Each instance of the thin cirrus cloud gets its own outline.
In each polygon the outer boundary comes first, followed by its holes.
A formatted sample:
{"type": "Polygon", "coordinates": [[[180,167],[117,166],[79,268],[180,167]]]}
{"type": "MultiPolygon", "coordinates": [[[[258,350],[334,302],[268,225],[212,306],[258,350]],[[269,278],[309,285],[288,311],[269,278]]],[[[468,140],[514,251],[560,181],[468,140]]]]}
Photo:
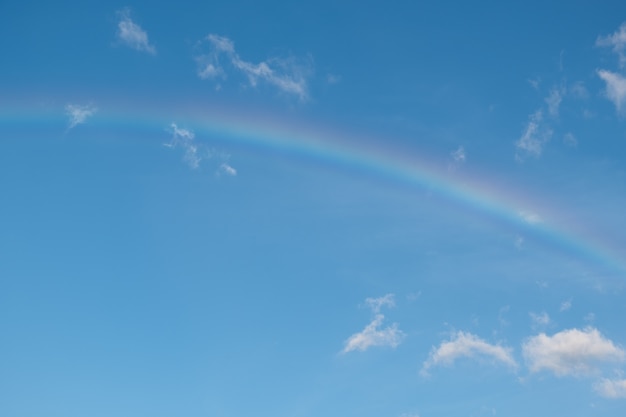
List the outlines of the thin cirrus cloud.
{"type": "Polygon", "coordinates": [[[624,22],[617,31],[610,35],[604,36],[599,36],[596,41],[596,46],[605,47],[611,47],[613,52],[617,54],[619,59],[619,66],[622,68],[626,66],[626,22],[624,22]]]}
{"type": "Polygon", "coordinates": [[[395,348],[403,341],[406,336],[399,328],[397,322],[383,328],[385,317],[380,311],[382,307],[395,307],[394,294],[386,294],[385,296],[377,298],[366,298],[365,303],[372,311],[375,315],[372,321],[360,332],[354,334],[346,340],[342,353],[348,353],[354,351],[364,351],[372,347],[390,347],[395,348]]]}
{"type": "Polygon", "coordinates": [[[611,399],[626,399],[626,379],[613,379],[603,378],[594,385],[594,389],[597,393],[603,397],[611,399]]]}
{"type": "Polygon", "coordinates": [[[597,70],[598,75],[605,83],[605,94],[607,99],[613,103],[618,113],[622,113],[624,111],[624,107],[626,103],[626,78],[618,73],[600,69],[602,70],[597,70]]]}
{"type": "Polygon", "coordinates": [[[117,39],[122,43],[129,47],[138,51],[145,52],[155,56],[156,53],[156,49],[154,45],[150,44],[147,33],[139,25],[132,21],[129,9],[123,9],[117,12],[119,19],[118,24],[117,39]]]}
{"type": "Polygon", "coordinates": [[[431,368],[442,365],[446,366],[450,366],[454,364],[456,360],[463,358],[488,360],[495,364],[504,365],[515,370],[518,366],[513,356],[511,348],[503,346],[499,344],[491,344],[477,336],[468,332],[458,331],[452,335],[449,341],[444,341],[437,347],[433,347],[428,358],[424,363],[420,372],[421,376],[428,376],[431,368]]]}
{"type": "Polygon", "coordinates": [[[250,86],[255,87],[261,82],[271,85],[284,93],[296,96],[303,101],[308,100],[308,84],[307,80],[312,70],[309,60],[299,61],[293,58],[281,58],[275,57],[256,63],[243,60],[235,50],[234,42],[228,38],[214,34],[210,34],[198,43],[198,47],[208,44],[208,52],[197,56],[198,69],[197,74],[202,79],[227,79],[225,64],[245,76],[250,86]]]}
{"type": "Polygon", "coordinates": [[[521,347],[525,361],[531,373],[537,373],[543,371],[550,372],[557,376],[582,376],[597,373],[599,365],[605,363],[619,363],[624,362],[626,355],[624,350],[615,345],[612,341],[606,338],[595,328],[590,327],[580,330],[575,328],[559,332],[551,336],[541,333],[526,340],[521,347]]]}
{"type": "Polygon", "coordinates": [[[96,106],[90,105],[80,105],[68,104],[65,108],[68,118],[69,116],[68,129],[71,129],[77,126],[77,125],[85,123],[87,119],[95,114],[97,110],[96,106]]]}
{"type": "Polygon", "coordinates": [[[539,157],[542,153],[544,145],[549,141],[552,136],[553,132],[543,121],[543,112],[539,110],[529,116],[529,119],[522,135],[515,144],[516,148],[516,160],[523,160],[525,156],[530,156],[539,157]]]}

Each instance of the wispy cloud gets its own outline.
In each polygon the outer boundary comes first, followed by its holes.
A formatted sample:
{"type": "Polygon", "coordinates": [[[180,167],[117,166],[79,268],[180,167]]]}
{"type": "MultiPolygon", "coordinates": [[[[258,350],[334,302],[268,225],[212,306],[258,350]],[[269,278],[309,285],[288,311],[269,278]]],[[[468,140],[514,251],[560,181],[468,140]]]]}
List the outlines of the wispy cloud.
{"type": "Polygon", "coordinates": [[[605,94],[608,100],[610,100],[615,106],[618,113],[621,113],[626,103],[626,78],[620,74],[605,70],[598,70],[597,73],[600,78],[604,81],[606,85],[605,94]]]}
{"type": "Polygon", "coordinates": [[[308,99],[308,84],[307,80],[312,71],[310,60],[298,60],[294,58],[283,58],[273,57],[258,63],[254,63],[243,60],[235,50],[234,42],[228,38],[214,34],[210,34],[198,44],[201,46],[208,43],[209,49],[208,53],[195,56],[198,64],[198,76],[202,79],[225,79],[227,75],[223,64],[226,63],[246,77],[249,85],[255,88],[261,81],[278,88],[281,92],[297,96],[300,100],[304,101],[308,99]]]}
{"type": "Polygon", "coordinates": [[[148,36],[146,32],[137,24],[133,22],[130,16],[130,10],[126,8],[118,11],[118,15],[119,19],[118,24],[117,38],[124,44],[133,49],[154,55],[156,54],[156,50],[155,46],[149,43],[148,36]]]}
{"type": "Polygon", "coordinates": [[[617,31],[610,35],[604,36],[599,36],[596,41],[596,46],[605,47],[611,47],[612,51],[618,55],[620,68],[626,66],[626,22],[621,25],[617,31]]]}
{"type": "Polygon", "coordinates": [[[516,156],[517,160],[523,160],[524,157],[528,155],[536,157],[539,157],[542,153],[544,145],[548,142],[551,137],[553,132],[550,128],[543,124],[543,112],[539,110],[529,116],[529,119],[522,135],[515,144],[517,149],[516,156]]]}
{"type": "Polygon", "coordinates": [[[603,378],[594,385],[594,390],[600,395],[606,398],[615,399],[626,398],[626,379],[611,379],[603,378]]]}
{"type": "Polygon", "coordinates": [[[528,338],[522,345],[523,356],[531,372],[549,371],[558,376],[581,376],[595,373],[599,364],[610,362],[624,362],[626,353],[610,340],[605,338],[597,329],[589,327],[582,330],[574,329],[564,330],[553,335],[549,336],[544,333],[528,338]]]}
{"type": "Polygon", "coordinates": [[[537,213],[525,211],[521,211],[518,213],[524,222],[525,222],[529,224],[537,224],[541,222],[541,218],[537,213]]]}
{"type": "Polygon", "coordinates": [[[533,328],[542,328],[548,326],[551,322],[549,315],[544,311],[545,312],[539,313],[530,312],[529,315],[531,319],[533,328]]]}
{"type": "Polygon", "coordinates": [[[371,347],[378,346],[388,346],[394,348],[398,346],[404,339],[406,335],[398,328],[398,324],[394,323],[389,326],[383,328],[383,324],[385,316],[379,312],[384,307],[389,307],[391,308],[395,306],[394,294],[386,294],[385,296],[374,298],[366,298],[365,303],[372,311],[375,315],[372,321],[360,332],[354,334],[346,340],[342,353],[347,353],[355,350],[364,351],[371,347]]]}
{"type": "Polygon", "coordinates": [[[504,365],[512,369],[516,369],[518,365],[512,355],[512,349],[498,344],[491,344],[473,334],[467,332],[459,331],[451,336],[450,340],[443,342],[437,347],[433,347],[428,358],[424,363],[420,372],[423,376],[427,376],[432,367],[443,365],[450,366],[458,359],[463,358],[489,360],[491,363],[504,365]]]}
{"type": "Polygon", "coordinates": [[[364,303],[370,308],[371,308],[374,313],[378,314],[383,306],[392,308],[395,307],[395,301],[394,294],[387,294],[381,297],[375,298],[367,298],[364,303]]]}
{"type": "Polygon", "coordinates": [[[572,300],[570,299],[562,302],[559,309],[560,312],[564,312],[570,310],[572,306],[572,300]]]}
{"type": "Polygon", "coordinates": [[[184,159],[190,168],[194,169],[198,169],[203,158],[203,156],[194,140],[195,136],[194,132],[188,129],[178,127],[176,123],[171,123],[170,127],[170,131],[172,135],[172,140],[164,145],[173,148],[179,147],[183,149],[184,153],[184,159]]]}
{"type": "Polygon", "coordinates": [[[227,163],[225,162],[220,165],[220,172],[230,176],[236,176],[237,174],[237,170],[227,163]]]}
{"type": "Polygon", "coordinates": [[[354,334],[347,339],[342,353],[346,353],[357,350],[364,351],[371,347],[378,346],[388,346],[394,348],[398,346],[406,336],[398,327],[398,323],[393,323],[392,325],[382,328],[384,317],[382,314],[377,314],[374,318],[361,332],[354,334]]]}
{"type": "Polygon", "coordinates": [[[550,91],[548,95],[544,100],[548,107],[548,113],[553,117],[557,117],[559,114],[559,108],[563,99],[565,91],[563,88],[559,88],[553,87],[550,91]]]}
{"type": "Polygon", "coordinates": [[[85,123],[85,121],[96,113],[97,109],[96,107],[90,104],[88,105],[77,105],[69,104],[65,106],[66,114],[69,116],[68,129],[71,129],[77,126],[77,125],[85,123]]]}

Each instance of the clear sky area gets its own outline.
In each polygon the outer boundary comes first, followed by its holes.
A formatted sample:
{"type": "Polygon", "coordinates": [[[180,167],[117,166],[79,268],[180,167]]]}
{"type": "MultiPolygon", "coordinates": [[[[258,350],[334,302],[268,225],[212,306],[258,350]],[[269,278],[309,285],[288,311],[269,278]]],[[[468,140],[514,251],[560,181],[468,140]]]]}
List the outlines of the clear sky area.
{"type": "Polygon", "coordinates": [[[485,1],[216,1],[136,2],[7,0],[0,2],[0,411],[2,417],[244,417],[299,417],[626,416],[626,5],[625,1],[517,2],[485,1]]]}

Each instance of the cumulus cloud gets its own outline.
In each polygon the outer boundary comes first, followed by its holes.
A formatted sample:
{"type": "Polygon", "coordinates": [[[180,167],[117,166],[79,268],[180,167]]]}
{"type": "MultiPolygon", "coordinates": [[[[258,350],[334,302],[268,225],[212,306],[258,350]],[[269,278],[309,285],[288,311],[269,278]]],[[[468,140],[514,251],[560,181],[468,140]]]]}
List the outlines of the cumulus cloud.
{"type": "Polygon", "coordinates": [[[144,30],[130,18],[130,9],[123,9],[118,12],[119,22],[118,20],[118,26],[117,37],[119,41],[133,49],[154,55],[156,54],[156,50],[155,46],[149,43],[148,36],[144,30]]]}
{"type": "Polygon", "coordinates": [[[618,113],[621,113],[626,102],[626,78],[619,74],[606,70],[598,70],[597,73],[600,78],[605,82],[606,86],[605,92],[606,98],[614,104],[618,113]]]}
{"type": "Polygon", "coordinates": [[[626,56],[625,52],[626,48],[626,22],[624,22],[617,31],[610,35],[604,36],[599,36],[596,41],[596,46],[605,47],[611,47],[613,52],[617,54],[619,58],[619,65],[623,68],[626,64],[626,56]]]}
{"type": "Polygon", "coordinates": [[[379,313],[382,307],[386,306],[391,308],[395,307],[395,303],[394,294],[387,294],[381,297],[375,298],[367,298],[364,303],[370,308],[371,308],[374,313],[379,313]]]}
{"type": "Polygon", "coordinates": [[[543,114],[541,110],[529,115],[529,120],[522,135],[515,144],[517,151],[516,156],[518,160],[520,160],[527,155],[538,157],[542,154],[543,148],[545,144],[552,136],[552,130],[543,124],[543,114]]]}
{"type": "Polygon", "coordinates": [[[428,358],[424,363],[420,373],[424,376],[427,376],[430,368],[437,366],[444,365],[448,366],[453,365],[456,360],[461,358],[480,359],[486,359],[492,363],[504,365],[512,369],[516,369],[518,365],[512,355],[512,349],[498,344],[491,344],[482,339],[477,336],[467,332],[459,331],[451,336],[451,340],[443,342],[437,347],[433,347],[428,358]]]}
{"type": "Polygon", "coordinates": [[[209,52],[195,57],[198,64],[198,76],[202,79],[226,78],[225,63],[246,77],[249,85],[253,87],[257,86],[260,81],[278,88],[281,92],[297,96],[301,100],[308,100],[308,85],[307,80],[312,70],[309,60],[300,61],[293,58],[283,58],[273,57],[258,63],[254,63],[243,60],[235,50],[234,42],[228,38],[210,33],[199,45],[209,44],[209,52]]]}
{"type": "Polygon", "coordinates": [[[87,119],[95,114],[97,110],[96,106],[90,105],[77,105],[69,104],[65,106],[66,114],[69,116],[68,129],[72,129],[78,125],[84,123],[87,119]]]}
{"type": "Polygon", "coordinates": [[[398,346],[406,336],[398,327],[398,323],[393,323],[392,325],[382,328],[384,317],[382,314],[377,314],[374,318],[361,332],[354,334],[347,339],[342,353],[346,353],[357,350],[364,351],[371,347],[378,346],[388,346],[394,348],[398,346]]]}
{"type": "Polygon", "coordinates": [[[605,338],[597,329],[589,327],[582,330],[574,329],[564,330],[553,335],[549,336],[544,333],[528,338],[522,345],[523,356],[531,372],[549,371],[558,376],[581,376],[595,373],[599,364],[610,362],[623,362],[625,358],[625,352],[610,340],[605,338]]]}
{"type": "Polygon", "coordinates": [[[611,379],[603,378],[594,385],[594,390],[600,395],[606,398],[615,399],[626,398],[626,379],[611,379]]]}

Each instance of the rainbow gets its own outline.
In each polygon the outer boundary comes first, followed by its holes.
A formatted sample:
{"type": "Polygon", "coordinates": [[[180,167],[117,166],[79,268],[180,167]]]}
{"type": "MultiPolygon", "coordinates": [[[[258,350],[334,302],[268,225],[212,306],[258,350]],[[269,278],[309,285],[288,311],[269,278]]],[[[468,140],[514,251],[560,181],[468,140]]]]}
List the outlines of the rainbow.
{"type": "MultiPolygon", "coordinates": [[[[626,252],[621,248],[614,248],[589,234],[558,222],[558,215],[551,215],[551,210],[518,191],[512,192],[510,187],[499,186],[491,180],[458,175],[430,158],[396,148],[380,145],[381,141],[374,138],[352,137],[316,127],[308,127],[301,123],[290,123],[262,115],[236,113],[208,107],[177,108],[171,113],[149,109],[142,114],[135,109],[120,110],[120,106],[109,106],[117,110],[100,109],[87,123],[90,127],[134,132],[148,130],[163,143],[167,138],[166,128],[173,122],[195,131],[197,140],[219,138],[220,143],[266,152],[275,152],[321,164],[375,177],[407,187],[426,189],[453,203],[514,228],[568,254],[571,258],[594,263],[622,276],[626,276],[626,252]]],[[[35,109],[0,106],[0,133],[7,126],[30,128],[38,126],[44,128],[58,127],[62,133],[67,125],[67,116],[58,108],[35,109]]]]}

